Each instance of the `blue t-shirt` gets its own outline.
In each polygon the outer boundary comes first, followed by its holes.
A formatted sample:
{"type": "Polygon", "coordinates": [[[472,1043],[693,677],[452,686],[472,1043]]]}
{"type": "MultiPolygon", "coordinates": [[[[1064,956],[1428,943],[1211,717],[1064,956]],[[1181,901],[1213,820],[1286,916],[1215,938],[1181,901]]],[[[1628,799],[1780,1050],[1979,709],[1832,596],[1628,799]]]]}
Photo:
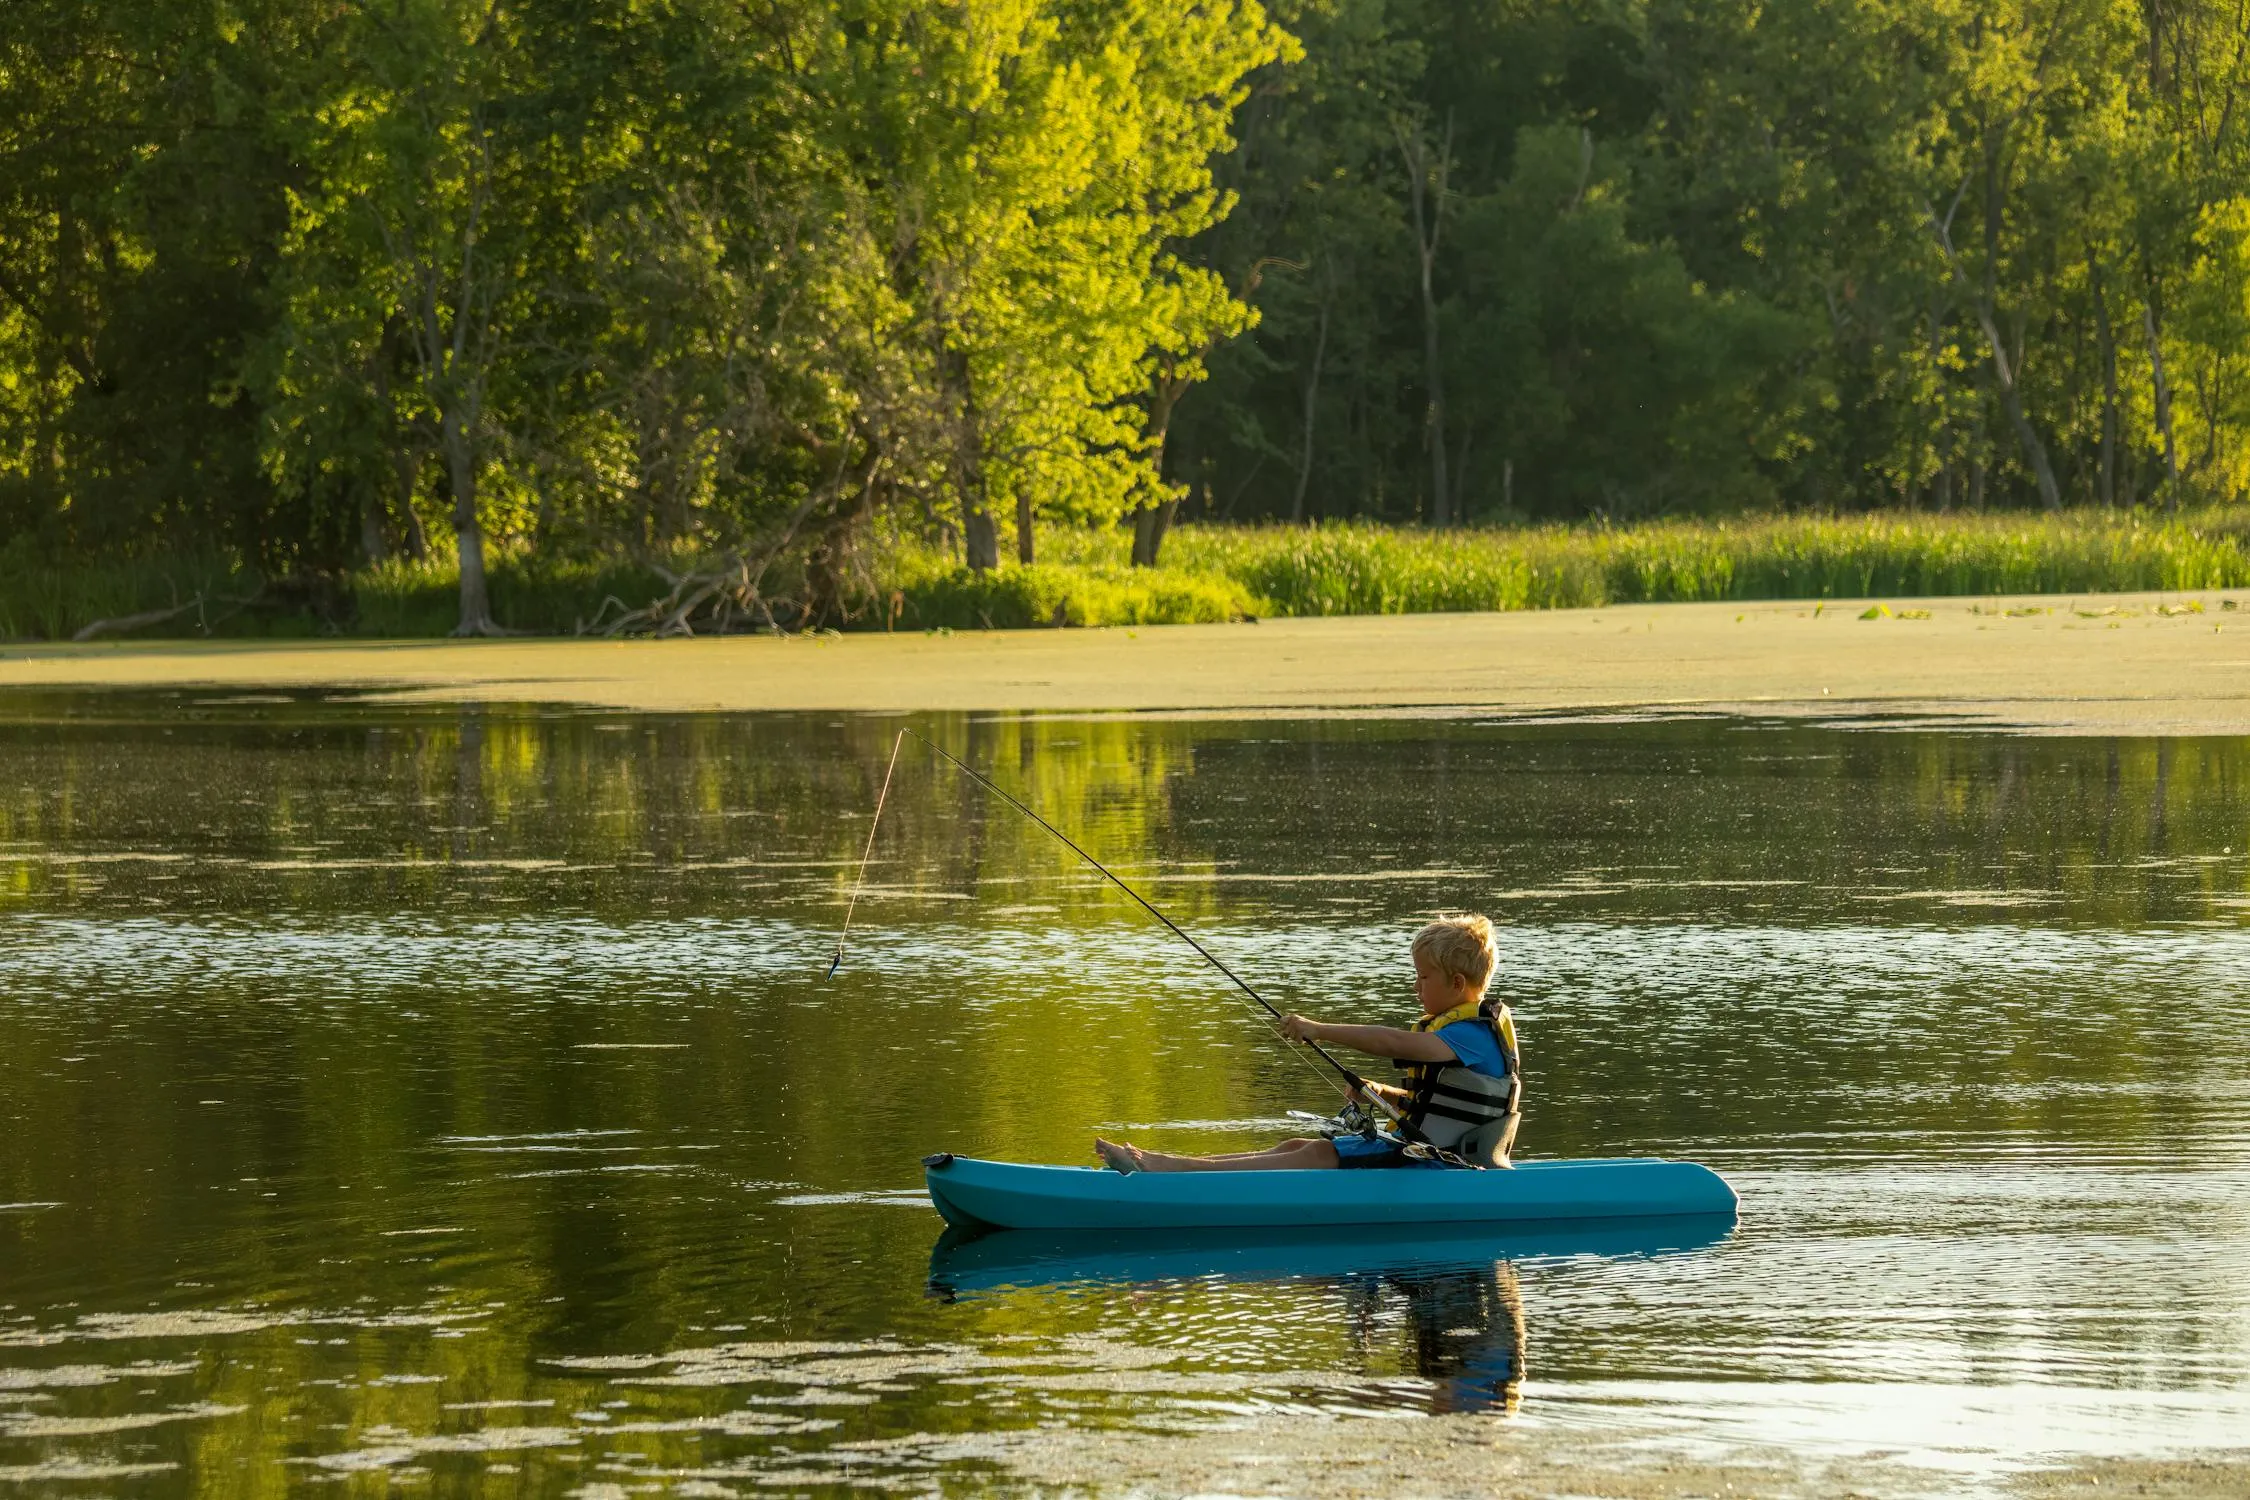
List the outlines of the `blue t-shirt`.
{"type": "Polygon", "coordinates": [[[1482,1019],[1456,1022],[1440,1029],[1435,1035],[1452,1049],[1460,1064],[1482,1075],[1497,1078],[1507,1076],[1505,1056],[1490,1024],[1482,1019]]]}

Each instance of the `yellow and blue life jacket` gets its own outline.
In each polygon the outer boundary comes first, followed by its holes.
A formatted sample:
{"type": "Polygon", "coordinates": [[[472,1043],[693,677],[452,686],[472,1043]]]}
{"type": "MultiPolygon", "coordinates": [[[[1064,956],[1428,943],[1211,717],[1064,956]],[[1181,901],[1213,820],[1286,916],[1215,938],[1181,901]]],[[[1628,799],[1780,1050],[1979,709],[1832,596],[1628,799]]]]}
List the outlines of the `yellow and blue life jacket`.
{"type": "Polygon", "coordinates": [[[1491,1000],[1465,1004],[1436,1016],[1426,1016],[1414,1023],[1413,1030],[1430,1034],[1465,1021],[1480,1020],[1491,1027],[1505,1067],[1497,1078],[1457,1062],[1398,1063],[1405,1074],[1409,1101],[1398,1129],[1405,1139],[1450,1151],[1484,1128],[1519,1113],[1521,1093],[1520,1055],[1511,1014],[1505,1003],[1491,1000]]]}

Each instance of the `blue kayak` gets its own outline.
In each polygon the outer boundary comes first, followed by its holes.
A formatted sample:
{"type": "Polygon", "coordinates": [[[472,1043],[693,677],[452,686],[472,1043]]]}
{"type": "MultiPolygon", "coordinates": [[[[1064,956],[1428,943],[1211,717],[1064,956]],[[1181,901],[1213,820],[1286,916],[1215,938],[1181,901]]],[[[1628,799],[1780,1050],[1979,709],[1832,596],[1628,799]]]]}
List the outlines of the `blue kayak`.
{"type": "Polygon", "coordinates": [[[1506,1223],[1735,1213],[1737,1195],[1719,1175],[1696,1163],[1647,1158],[1536,1161],[1493,1170],[1298,1170],[1119,1174],[1108,1169],[1010,1164],[942,1154],[925,1159],[926,1183],[932,1202],[951,1226],[1041,1230],[1252,1227],[1354,1224],[1506,1223]]]}

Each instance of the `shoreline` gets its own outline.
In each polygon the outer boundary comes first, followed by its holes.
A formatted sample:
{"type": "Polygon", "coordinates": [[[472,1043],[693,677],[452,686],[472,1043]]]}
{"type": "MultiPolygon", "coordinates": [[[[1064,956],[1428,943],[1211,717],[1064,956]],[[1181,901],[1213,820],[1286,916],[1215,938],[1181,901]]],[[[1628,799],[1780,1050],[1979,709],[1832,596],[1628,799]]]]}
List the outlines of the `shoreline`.
{"type": "Polygon", "coordinates": [[[803,637],[737,636],[660,641],[515,638],[489,641],[22,643],[0,646],[0,691],[163,689],[350,691],[393,702],[534,703],[644,712],[831,711],[835,712],[1008,711],[1247,717],[1718,713],[1850,720],[1874,717],[2062,735],[2250,733],[2250,591],[2198,592],[1627,605],[1578,610],[1276,619],[1259,623],[803,637]]]}

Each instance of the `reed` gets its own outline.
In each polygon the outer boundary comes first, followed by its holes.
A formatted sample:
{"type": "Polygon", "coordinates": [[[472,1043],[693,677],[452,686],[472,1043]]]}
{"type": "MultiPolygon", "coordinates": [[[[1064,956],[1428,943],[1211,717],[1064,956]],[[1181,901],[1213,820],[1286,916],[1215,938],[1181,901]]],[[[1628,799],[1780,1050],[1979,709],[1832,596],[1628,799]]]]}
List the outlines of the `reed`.
{"type": "Polygon", "coordinates": [[[91,622],[180,609],[151,633],[178,636],[228,628],[243,611],[242,601],[260,594],[262,583],[253,572],[222,553],[206,551],[88,561],[50,556],[20,537],[0,549],[0,639],[67,639],[91,622]]]}
{"type": "MultiPolygon", "coordinates": [[[[1189,568],[1130,569],[1122,553],[1114,560],[1099,555],[999,569],[979,575],[920,549],[892,559],[879,574],[886,586],[854,623],[863,627],[911,629],[965,629],[1223,622],[1268,612],[1248,586],[1220,571],[1189,568]]],[[[1099,554],[1098,546],[1081,546],[1081,554],[1099,554]]]]}
{"type": "Polygon", "coordinates": [[[1435,533],[1346,524],[1309,529],[1182,528],[1168,544],[1167,566],[1235,579],[1275,614],[1324,615],[1584,607],[1643,602],[2161,590],[2250,586],[2250,555],[2241,518],[2218,516],[2156,524],[2080,514],[2054,519],[2013,516],[1935,516],[1891,513],[1838,518],[1788,517],[1735,522],[1666,522],[1623,528],[1561,526],[1435,533]]]}
{"type": "MultiPolygon", "coordinates": [[[[631,608],[663,594],[668,585],[654,566],[624,561],[565,561],[497,550],[488,565],[487,586],[494,617],[514,630],[546,635],[569,635],[600,612],[605,599],[613,598],[631,608]]],[[[458,574],[454,559],[434,557],[420,563],[395,558],[354,573],[350,579],[351,613],[334,628],[354,636],[387,638],[445,636],[459,619],[458,574]]]]}
{"type": "MultiPolygon", "coordinates": [[[[1186,525],[1172,532],[1158,569],[1130,569],[1123,532],[1055,529],[1040,536],[1041,563],[974,574],[923,543],[891,538],[874,547],[846,625],[859,629],[963,629],[1210,622],[1248,617],[1539,609],[1649,602],[2250,588],[2250,514],[2215,510],[2170,520],[2079,511],[2059,517],[1906,514],[1657,522],[1624,527],[1558,525],[1429,532],[1346,522],[1305,528],[1186,525]]],[[[452,561],[386,562],[322,587],[267,579],[217,553],[88,562],[40,556],[20,543],[0,550],[0,638],[66,639],[87,624],[204,601],[135,634],[443,636],[457,617],[452,561]]],[[[552,561],[527,552],[496,552],[490,583],[495,615],[516,630],[566,635],[601,611],[605,597],[636,607],[664,593],[656,567],[623,561],[552,561]]]]}

